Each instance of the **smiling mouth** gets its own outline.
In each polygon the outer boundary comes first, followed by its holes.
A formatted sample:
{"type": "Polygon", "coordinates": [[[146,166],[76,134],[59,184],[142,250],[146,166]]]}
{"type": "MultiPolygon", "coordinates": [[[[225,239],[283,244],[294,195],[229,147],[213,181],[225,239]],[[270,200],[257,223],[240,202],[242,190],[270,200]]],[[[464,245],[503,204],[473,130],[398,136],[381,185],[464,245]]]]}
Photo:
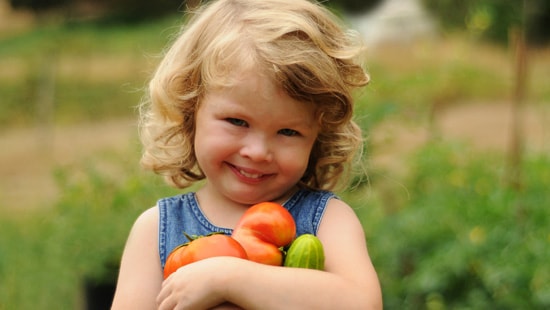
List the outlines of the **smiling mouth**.
{"type": "Polygon", "coordinates": [[[261,173],[257,171],[253,171],[249,169],[244,169],[230,164],[230,166],[234,172],[242,178],[244,178],[250,180],[261,180],[270,175],[268,174],[261,173]]]}

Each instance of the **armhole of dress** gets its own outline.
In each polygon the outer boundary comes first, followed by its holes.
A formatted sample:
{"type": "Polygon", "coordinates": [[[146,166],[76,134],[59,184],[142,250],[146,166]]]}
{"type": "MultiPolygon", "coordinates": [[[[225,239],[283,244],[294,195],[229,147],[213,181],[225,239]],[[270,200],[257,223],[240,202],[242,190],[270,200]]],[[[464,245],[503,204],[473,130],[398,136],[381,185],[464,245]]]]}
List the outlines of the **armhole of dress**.
{"type": "Polygon", "coordinates": [[[167,256],[166,249],[166,224],[167,226],[166,219],[166,211],[167,213],[166,207],[161,199],[157,203],[158,213],[159,211],[158,234],[158,247],[160,263],[162,268],[164,268],[167,256]]]}

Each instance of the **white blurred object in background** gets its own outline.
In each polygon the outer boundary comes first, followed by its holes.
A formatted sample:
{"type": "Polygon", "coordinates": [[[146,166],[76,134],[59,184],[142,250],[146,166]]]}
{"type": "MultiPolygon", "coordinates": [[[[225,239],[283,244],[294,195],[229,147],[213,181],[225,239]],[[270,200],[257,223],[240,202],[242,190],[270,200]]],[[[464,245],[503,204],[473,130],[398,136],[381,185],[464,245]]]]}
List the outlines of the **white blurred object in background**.
{"type": "Polygon", "coordinates": [[[362,14],[354,14],[348,16],[351,26],[362,34],[369,47],[374,47],[381,44],[388,43],[408,43],[420,39],[432,38],[436,33],[436,27],[433,19],[422,5],[420,0],[384,0],[376,7],[370,11],[362,14]]]}

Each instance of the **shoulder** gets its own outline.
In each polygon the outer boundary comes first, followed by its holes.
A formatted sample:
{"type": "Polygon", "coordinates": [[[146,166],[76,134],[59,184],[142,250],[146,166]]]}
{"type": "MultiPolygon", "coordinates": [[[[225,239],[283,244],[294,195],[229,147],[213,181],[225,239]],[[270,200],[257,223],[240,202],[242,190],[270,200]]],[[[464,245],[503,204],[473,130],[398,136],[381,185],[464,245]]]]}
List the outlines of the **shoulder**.
{"type": "Polygon", "coordinates": [[[154,206],[146,210],[138,216],[133,225],[128,238],[126,248],[132,248],[135,246],[136,250],[143,249],[145,246],[149,249],[156,248],[158,244],[159,211],[158,207],[154,206]]]}
{"type": "Polygon", "coordinates": [[[146,248],[149,250],[153,249],[157,250],[158,244],[159,211],[157,205],[146,210],[138,216],[133,225],[127,240],[126,247],[126,251],[141,251],[146,248]]]}
{"type": "Polygon", "coordinates": [[[335,196],[331,196],[335,199],[329,199],[327,202],[323,217],[319,229],[319,234],[329,234],[333,235],[335,234],[349,236],[356,236],[360,238],[364,237],[364,231],[361,222],[353,209],[344,201],[335,196]]]}
{"type": "Polygon", "coordinates": [[[158,226],[159,213],[159,209],[157,205],[146,210],[140,214],[136,220],[132,229],[132,231],[137,230],[147,230],[153,228],[157,228],[158,226]]]}

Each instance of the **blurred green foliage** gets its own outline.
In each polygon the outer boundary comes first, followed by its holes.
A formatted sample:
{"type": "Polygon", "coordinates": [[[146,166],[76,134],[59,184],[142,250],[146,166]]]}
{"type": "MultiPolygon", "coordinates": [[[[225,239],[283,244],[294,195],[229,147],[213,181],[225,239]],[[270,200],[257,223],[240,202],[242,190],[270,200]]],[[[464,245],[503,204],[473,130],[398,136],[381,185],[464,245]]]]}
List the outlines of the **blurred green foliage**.
{"type": "Polygon", "coordinates": [[[131,115],[143,94],[146,79],[151,72],[164,46],[179,29],[181,16],[172,16],[165,19],[138,24],[120,24],[106,25],[94,23],[72,23],[57,25],[46,25],[18,35],[0,38],[0,67],[4,68],[0,74],[0,127],[21,126],[30,126],[46,116],[39,113],[51,113],[55,123],[75,123],[131,115]],[[46,87],[47,98],[42,97],[46,87]],[[42,105],[52,105],[45,109],[42,105]]]}
{"type": "Polygon", "coordinates": [[[0,216],[0,303],[0,309],[78,309],[83,307],[83,293],[85,283],[115,283],[121,253],[132,223],[143,210],[154,205],[159,197],[175,194],[174,190],[167,187],[159,179],[139,172],[137,158],[129,161],[118,154],[105,153],[101,157],[101,165],[96,161],[81,162],[75,167],[67,167],[56,172],[56,178],[63,193],[60,199],[52,208],[22,217],[0,216]],[[100,167],[110,163],[117,166],[124,174],[116,175],[105,173],[100,167]]]}
{"type": "Polygon", "coordinates": [[[545,44],[550,42],[550,34],[547,29],[550,27],[550,2],[546,0],[501,0],[497,1],[493,0],[422,0],[426,6],[440,22],[443,27],[450,30],[466,30],[474,36],[502,43],[508,43],[510,30],[514,27],[524,27],[529,41],[533,44],[545,44]]]}
{"type": "Polygon", "coordinates": [[[347,13],[358,14],[356,13],[366,12],[375,8],[383,2],[383,0],[328,0],[322,3],[328,6],[347,13]]]}
{"type": "MultiPolygon", "coordinates": [[[[77,7],[82,6],[95,7],[97,11],[101,12],[100,20],[112,22],[137,22],[155,18],[164,17],[196,6],[200,3],[205,3],[210,0],[159,0],[155,1],[141,0],[9,0],[10,5],[14,8],[19,9],[30,9],[39,14],[48,13],[48,10],[56,9],[63,11],[68,18],[78,18],[77,7]]],[[[381,0],[329,0],[323,3],[331,7],[342,9],[349,12],[363,12],[373,8],[381,2],[381,0]]]]}
{"type": "Polygon", "coordinates": [[[49,13],[52,9],[61,11],[69,18],[80,17],[78,16],[72,16],[78,11],[77,7],[94,7],[97,12],[101,12],[101,19],[112,21],[117,20],[127,22],[133,22],[166,16],[177,12],[184,8],[188,1],[182,0],[158,0],[154,1],[136,0],[133,1],[129,0],[8,0],[11,7],[15,9],[30,9],[40,15],[49,13]]]}
{"type": "Polygon", "coordinates": [[[9,2],[11,6],[15,9],[26,8],[31,9],[35,11],[41,11],[65,6],[72,2],[69,0],[10,0],[9,2]]]}
{"type": "MultiPolygon", "coordinates": [[[[550,35],[547,30],[550,25],[550,2],[545,0],[420,0],[432,12],[445,28],[462,30],[467,29],[472,35],[504,43],[508,41],[510,27],[524,25],[530,41],[535,44],[547,44],[550,40],[550,35]]],[[[201,0],[159,0],[155,1],[139,0],[8,0],[13,8],[29,8],[39,14],[48,13],[48,10],[55,9],[61,10],[69,18],[80,18],[77,7],[81,6],[95,7],[101,14],[95,13],[104,22],[138,22],[166,16],[185,11],[187,7],[195,7],[201,0]]],[[[365,12],[379,5],[383,0],[328,0],[323,4],[337,9],[352,13],[365,12]]]]}
{"type": "Polygon", "coordinates": [[[550,305],[550,218],[547,204],[550,199],[550,158],[543,155],[528,157],[523,164],[525,181],[519,192],[504,185],[505,167],[502,156],[495,154],[472,154],[463,146],[433,141],[422,147],[410,160],[411,171],[401,189],[407,191],[407,199],[396,200],[393,195],[399,195],[399,190],[388,192],[378,183],[384,181],[376,178],[372,182],[373,189],[367,196],[363,193],[352,194],[350,198],[365,223],[371,254],[383,287],[385,307],[389,309],[547,309],[550,305]]]}

